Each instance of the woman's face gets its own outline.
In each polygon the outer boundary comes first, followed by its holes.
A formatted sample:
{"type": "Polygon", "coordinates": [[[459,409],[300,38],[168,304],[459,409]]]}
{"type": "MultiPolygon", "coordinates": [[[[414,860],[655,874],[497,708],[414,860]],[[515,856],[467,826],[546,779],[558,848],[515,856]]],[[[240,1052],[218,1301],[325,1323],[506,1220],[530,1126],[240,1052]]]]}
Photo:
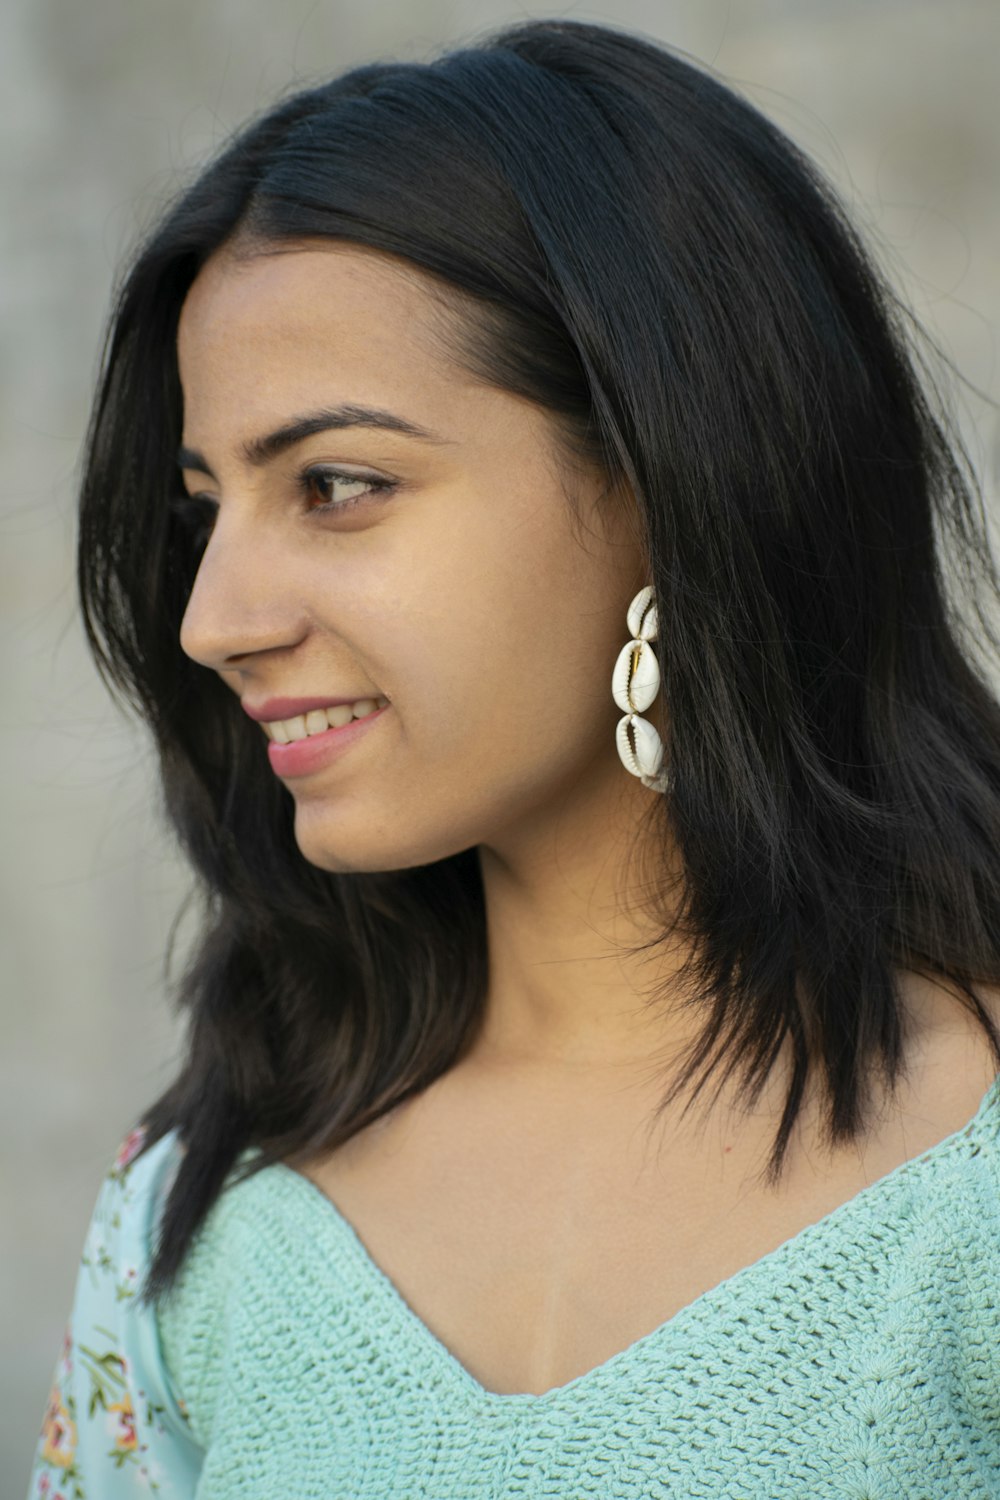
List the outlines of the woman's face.
{"type": "MultiPolygon", "coordinates": [[[[388,700],[385,709],[345,732],[334,727],[308,751],[269,751],[294,802],[296,839],[306,859],[326,870],[377,870],[416,866],[482,843],[501,850],[517,838],[536,839],[553,809],[572,815],[651,795],[620,765],[613,736],[620,712],[611,698],[611,669],[626,638],[625,608],[646,579],[627,508],[599,472],[561,469],[549,417],[531,403],[475,381],[447,357],[433,334],[442,312],[421,272],[394,258],[342,243],[309,241],[301,247],[239,260],[221,251],[202,269],[185,300],[177,340],[184,415],[182,466],[186,488],[218,507],[181,627],[181,646],[191,658],[218,674],[251,710],[279,699],[388,700]],[[423,430],[427,437],[358,419],[363,407],[423,430]],[[261,441],[305,417],[314,429],[268,445],[261,441]],[[572,487],[581,524],[575,525],[565,486],[572,487]]],[[[295,718],[285,706],[271,704],[266,720],[295,718]]],[[[268,731],[247,721],[268,755],[268,731]]]]}

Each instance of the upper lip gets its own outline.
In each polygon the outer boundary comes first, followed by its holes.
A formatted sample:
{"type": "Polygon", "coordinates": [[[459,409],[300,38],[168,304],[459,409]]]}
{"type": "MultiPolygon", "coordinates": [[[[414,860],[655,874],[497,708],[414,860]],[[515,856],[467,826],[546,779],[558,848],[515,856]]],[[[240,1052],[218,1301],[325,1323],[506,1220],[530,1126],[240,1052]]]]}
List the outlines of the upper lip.
{"type": "Polygon", "coordinates": [[[289,698],[272,698],[254,706],[241,700],[241,706],[250,718],[259,722],[273,722],[287,719],[301,715],[313,710],[361,701],[365,697],[376,698],[380,695],[373,691],[350,697],[313,697],[297,699],[289,698]]]}

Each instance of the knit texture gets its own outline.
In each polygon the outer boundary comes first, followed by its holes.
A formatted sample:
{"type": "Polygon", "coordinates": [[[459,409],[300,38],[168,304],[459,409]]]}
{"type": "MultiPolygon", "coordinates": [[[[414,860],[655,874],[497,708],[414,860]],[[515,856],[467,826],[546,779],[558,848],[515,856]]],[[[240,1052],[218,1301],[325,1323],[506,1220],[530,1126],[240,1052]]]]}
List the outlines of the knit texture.
{"type": "MultiPolygon", "coordinates": [[[[370,1257],[351,1225],[310,1181],[281,1164],[225,1189],[204,1224],[145,1348],[146,1376],[182,1416],[201,1457],[195,1486],[163,1489],[199,1500],[528,1500],[709,1500],[998,1500],[1000,1490],[1000,1077],[969,1123],[704,1294],[654,1330],[588,1373],[542,1394],[495,1394],[481,1386],[429,1331],[370,1257]],[[159,1373],[149,1371],[154,1344],[161,1362],[159,1373]]],[[[133,1195],[154,1194],[177,1163],[177,1140],[170,1134],[135,1162],[133,1195]]]]}
{"type": "Polygon", "coordinates": [[[969,1125],[876,1182],[774,1251],[727,1279],[601,1366],[544,1395],[490,1393],[475,1380],[418,1319],[370,1257],[349,1223],[311,1182],[287,1167],[275,1166],[223,1194],[185,1270],[174,1305],[160,1319],[165,1354],[206,1454],[198,1495],[225,1497],[458,1497],[724,1497],[865,1500],[1000,1496],[1000,1079],[969,1125]]]}

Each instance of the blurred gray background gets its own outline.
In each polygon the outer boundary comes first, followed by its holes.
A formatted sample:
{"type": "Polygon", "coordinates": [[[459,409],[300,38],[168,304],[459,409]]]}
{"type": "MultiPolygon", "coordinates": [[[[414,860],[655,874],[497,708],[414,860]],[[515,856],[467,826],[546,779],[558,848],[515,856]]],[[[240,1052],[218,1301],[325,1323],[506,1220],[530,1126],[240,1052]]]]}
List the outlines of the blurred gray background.
{"type": "MultiPolygon", "coordinates": [[[[74,597],[75,486],[79,452],[112,283],[123,256],[178,184],[246,117],[285,88],[382,55],[417,60],[505,21],[532,15],[604,20],[658,37],[716,68],[807,149],[834,179],[897,285],[962,376],[945,378],[991,507],[997,509],[1000,426],[987,398],[1000,398],[1000,127],[997,114],[998,0],[622,0],[613,6],[519,6],[486,0],[282,0],[88,0],[6,0],[0,20],[2,122],[0,488],[2,900],[0,1270],[3,1297],[0,1405],[0,1494],[22,1497],[72,1292],[83,1236],[101,1178],[128,1127],[169,1078],[180,1038],[165,999],[163,954],[187,880],[162,826],[145,735],[113,709],[84,648],[74,597]]],[[[178,957],[191,936],[181,923],[178,957]]]]}

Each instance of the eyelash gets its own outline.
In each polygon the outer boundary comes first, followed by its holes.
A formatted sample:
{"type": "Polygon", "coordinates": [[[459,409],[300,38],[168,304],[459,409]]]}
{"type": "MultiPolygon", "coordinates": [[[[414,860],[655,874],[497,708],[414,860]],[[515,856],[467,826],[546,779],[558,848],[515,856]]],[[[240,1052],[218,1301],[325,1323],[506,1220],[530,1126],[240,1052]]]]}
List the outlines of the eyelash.
{"type": "MultiPolygon", "coordinates": [[[[397,482],[379,479],[342,470],[330,465],[312,465],[300,472],[295,481],[297,492],[306,499],[314,492],[314,482],[327,483],[333,480],[362,484],[367,487],[364,493],[339,501],[327,500],[320,504],[309,507],[310,513],[338,513],[385,498],[399,487],[397,482]]],[[[190,495],[183,490],[171,498],[170,509],[195,535],[197,540],[206,542],[211,529],[211,520],[206,518],[206,509],[213,518],[217,504],[204,495],[190,495]]]]}
{"type": "Polygon", "coordinates": [[[347,483],[360,483],[367,486],[367,492],[340,502],[327,501],[311,508],[319,512],[340,512],[385,496],[397,488],[397,482],[372,478],[368,476],[349,473],[327,465],[313,466],[303,471],[298,477],[297,483],[301,494],[307,496],[311,491],[311,481],[318,478],[322,482],[341,479],[347,483]]]}

